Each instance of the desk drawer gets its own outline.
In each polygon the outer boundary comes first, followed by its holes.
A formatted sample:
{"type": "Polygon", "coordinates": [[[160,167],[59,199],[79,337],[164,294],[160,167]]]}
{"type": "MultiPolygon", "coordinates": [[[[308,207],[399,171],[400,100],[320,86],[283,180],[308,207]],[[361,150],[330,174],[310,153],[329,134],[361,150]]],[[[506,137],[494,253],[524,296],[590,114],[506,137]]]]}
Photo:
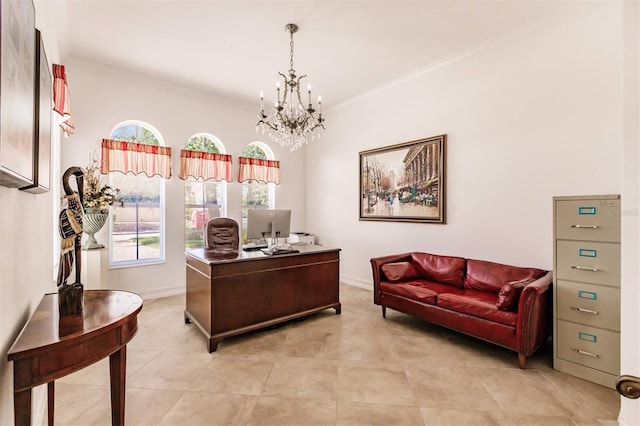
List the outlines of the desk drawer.
{"type": "Polygon", "coordinates": [[[614,286],[620,287],[620,269],[621,261],[619,244],[573,241],[556,241],[556,275],[558,279],[561,279],[614,286]]]}
{"type": "Polygon", "coordinates": [[[619,333],[567,322],[558,320],[557,325],[558,340],[557,349],[557,356],[562,359],[612,374],[619,374],[620,366],[620,337],[619,333]]]}
{"type": "Polygon", "coordinates": [[[606,287],[580,283],[568,282],[559,280],[556,284],[557,296],[557,318],[596,327],[605,328],[610,330],[619,331],[620,327],[619,308],[620,310],[620,290],[617,288],[606,287]]]}

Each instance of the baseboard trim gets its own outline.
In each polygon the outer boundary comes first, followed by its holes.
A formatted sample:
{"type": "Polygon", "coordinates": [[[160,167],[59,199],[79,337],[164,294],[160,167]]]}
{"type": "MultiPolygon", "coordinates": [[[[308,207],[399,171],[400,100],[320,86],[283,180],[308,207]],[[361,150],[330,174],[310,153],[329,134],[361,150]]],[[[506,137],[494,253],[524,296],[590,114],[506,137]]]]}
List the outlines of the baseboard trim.
{"type": "Polygon", "coordinates": [[[353,278],[342,276],[340,278],[340,282],[345,284],[364,289],[371,291],[373,291],[373,287],[371,283],[369,282],[353,278]]]}
{"type": "Polygon", "coordinates": [[[182,284],[181,286],[149,291],[141,292],[137,293],[142,297],[143,300],[150,300],[164,297],[168,297],[178,295],[185,294],[186,290],[186,286],[182,284]]]}

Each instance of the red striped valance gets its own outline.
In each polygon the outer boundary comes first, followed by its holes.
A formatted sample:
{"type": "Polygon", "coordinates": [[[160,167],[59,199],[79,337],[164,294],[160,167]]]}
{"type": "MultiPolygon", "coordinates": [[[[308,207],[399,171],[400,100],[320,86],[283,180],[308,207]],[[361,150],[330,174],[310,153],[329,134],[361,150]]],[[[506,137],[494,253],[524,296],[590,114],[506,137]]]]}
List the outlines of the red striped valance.
{"type": "Polygon", "coordinates": [[[60,125],[66,136],[68,136],[73,133],[74,127],[71,115],[71,105],[69,92],[65,69],[64,65],[53,64],[53,74],[54,78],[53,89],[54,110],[62,116],[64,121],[60,125]]]}
{"type": "Polygon", "coordinates": [[[157,175],[167,179],[171,177],[171,148],[162,146],[153,145],[107,139],[102,139],[101,172],[104,174],[116,171],[137,174],[143,173],[150,177],[157,175]]]}
{"type": "Polygon", "coordinates": [[[250,181],[259,181],[267,183],[272,182],[279,185],[280,177],[280,166],[279,161],[243,157],[239,157],[239,169],[238,180],[239,182],[250,181]]]}
{"type": "Polygon", "coordinates": [[[188,177],[201,178],[204,180],[211,180],[232,182],[231,170],[232,162],[232,155],[188,150],[182,149],[180,156],[180,179],[186,180],[188,177]]]}

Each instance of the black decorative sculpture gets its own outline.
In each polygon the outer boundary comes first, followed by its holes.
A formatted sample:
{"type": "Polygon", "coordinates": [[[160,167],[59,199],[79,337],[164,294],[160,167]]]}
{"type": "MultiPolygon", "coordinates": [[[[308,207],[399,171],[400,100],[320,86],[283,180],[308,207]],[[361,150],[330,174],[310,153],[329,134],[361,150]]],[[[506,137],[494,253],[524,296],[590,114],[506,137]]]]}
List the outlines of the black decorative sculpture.
{"type": "Polygon", "coordinates": [[[66,206],[61,212],[59,218],[59,230],[61,238],[61,250],[57,283],[58,289],[59,311],[61,316],[80,314],[83,309],[83,286],[81,282],[81,240],[83,229],[82,221],[83,215],[83,187],[84,173],[80,167],[70,167],[63,175],[62,182],[65,193],[66,206]],[[78,191],[76,192],[71,189],[69,182],[70,177],[75,175],[78,191]],[[74,266],[75,261],[75,283],[68,285],[67,280],[74,266]]]}

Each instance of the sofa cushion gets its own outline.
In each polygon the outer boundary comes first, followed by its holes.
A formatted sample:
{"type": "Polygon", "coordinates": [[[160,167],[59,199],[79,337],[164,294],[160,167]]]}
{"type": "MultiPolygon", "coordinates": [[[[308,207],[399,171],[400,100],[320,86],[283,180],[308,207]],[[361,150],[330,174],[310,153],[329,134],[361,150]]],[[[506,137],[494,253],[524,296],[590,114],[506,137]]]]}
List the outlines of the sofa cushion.
{"type": "Polygon", "coordinates": [[[385,293],[401,296],[424,303],[435,305],[436,303],[436,297],[437,293],[430,289],[428,287],[426,282],[421,280],[413,280],[415,281],[410,281],[394,283],[386,282],[380,282],[380,290],[385,293]]]}
{"type": "Polygon", "coordinates": [[[502,310],[516,312],[518,307],[519,299],[523,289],[529,283],[535,281],[534,277],[522,280],[512,281],[503,284],[499,292],[496,307],[502,310]]]}
{"type": "Polygon", "coordinates": [[[411,253],[411,261],[422,275],[426,279],[443,283],[462,288],[465,269],[465,259],[460,257],[444,256],[418,252],[411,253]]]}
{"type": "Polygon", "coordinates": [[[495,294],[485,291],[465,290],[464,294],[444,293],[437,295],[437,306],[488,320],[515,327],[517,316],[514,312],[500,310],[496,307],[495,300],[495,294]]]}
{"type": "Polygon", "coordinates": [[[420,274],[411,262],[406,261],[404,262],[397,262],[389,263],[382,265],[381,269],[388,281],[393,282],[414,280],[419,278],[420,274]]]}
{"type": "Polygon", "coordinates": [[[485,291],[489,291],[497,294],[505,283],[532,278],[537,279],[546,273],[546,271],[534,268],[525,268],[495,263],[486,261],[467,259],[466,266],[466,273],[464,281],[464,288],[469,289],[485,291]]]}

